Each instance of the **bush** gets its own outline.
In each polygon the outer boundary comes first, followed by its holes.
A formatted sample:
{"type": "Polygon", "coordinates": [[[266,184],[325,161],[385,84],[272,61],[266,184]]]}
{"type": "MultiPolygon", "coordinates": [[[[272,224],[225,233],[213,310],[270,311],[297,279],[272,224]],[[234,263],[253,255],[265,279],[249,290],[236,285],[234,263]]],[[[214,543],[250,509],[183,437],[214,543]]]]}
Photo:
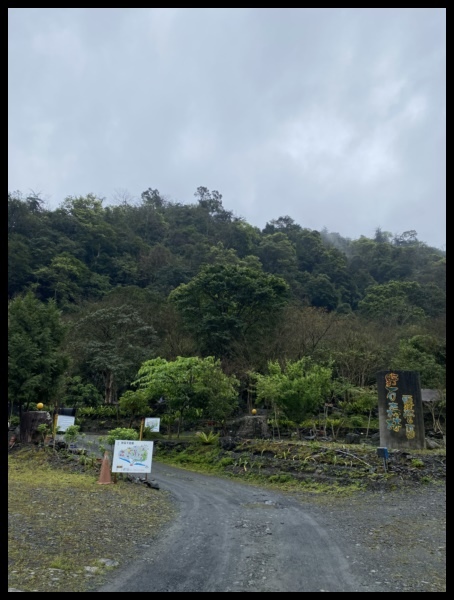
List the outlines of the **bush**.
{"type": "Polygon", "coordinates": [[[20,422],[20,418],[17,416],[11,416],[9,420],[10,427],[15,427],[19,426],[20,422]]]}
{"type": "Polygon", "coordinates": [[[148,427],[144,427],[142,434],[142,439],[144,440],[148,440],[152,441],[155,440],[162,439],[165,437],[159,432],[153,431],[150,427],[146,426],[148,427]]]}
{"type": "Polygon", "coordinates": [[[114,406],[104,406],[89,407],[85,407],[79,408],[77,412],[79,417],[85,417],[91,419],[95,419],[118,418],[118,408],[114,406]]]}
{"type": "Polygon", "coordinates": [[[52,428],[49,424],[45,423],[41,423],[37,428],[37,432],[41,434],[42,440],[43,444],[46,438],[46,437],[51,435],[52,433],[52,428]]]}
{"type": "Polygon", "coordinates": [[[136,430],[128,428],[116,428],[107,432],[107,437],[106,435],[105,440],[109,445],[114,446],[116,440],[138,440],[139,436],[138,432],[136,430]]]}
{"type": "Polygon", "coordinates": [[[350,423],[352,427],[359,428],[363,426],[363,418],[359,415],[354,415],[350,417],[350,423]]]}
{"type": "Polygon", "coordinates": [[[66,443],[67,447],[69,447],[71,443],[76,443],[78,439],[81,435],[79,432],[80,428],[78,425],[72,425],[68,426],[63,435],[65,443],[66,443]]]}
{"type": "Polygon", "coordinates": [[[202,432],[196,432],[196,436],[201,444],[210,445],[210,444],[214,444],[218,441],[219,437],[219,434],[215,434],[212,430],[208,433],[202,432]]]}

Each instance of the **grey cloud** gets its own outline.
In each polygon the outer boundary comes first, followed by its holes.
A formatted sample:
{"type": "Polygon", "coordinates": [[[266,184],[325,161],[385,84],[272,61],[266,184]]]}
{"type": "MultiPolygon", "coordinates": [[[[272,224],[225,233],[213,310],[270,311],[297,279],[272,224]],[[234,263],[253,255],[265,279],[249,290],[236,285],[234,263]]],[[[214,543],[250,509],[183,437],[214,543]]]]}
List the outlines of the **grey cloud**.
{"type": "Polygon", "coordinates": [[[441,248],[445,243],[445,186],[446,64],[445,9],[364,9],[9,9],[9,189],[41,189],[56,207],[66,196],[94,192],[110,201],[116,189],[126,189],[135,196],[152,186],[176,201],[192,202],[195,189],[201,185],[221,191],[225,207],[258,227],[286,213],[303,226],[328,229],[350,238],[373,234],[376,227],[394,232],[415,229],[420,240],[441,248]]]}

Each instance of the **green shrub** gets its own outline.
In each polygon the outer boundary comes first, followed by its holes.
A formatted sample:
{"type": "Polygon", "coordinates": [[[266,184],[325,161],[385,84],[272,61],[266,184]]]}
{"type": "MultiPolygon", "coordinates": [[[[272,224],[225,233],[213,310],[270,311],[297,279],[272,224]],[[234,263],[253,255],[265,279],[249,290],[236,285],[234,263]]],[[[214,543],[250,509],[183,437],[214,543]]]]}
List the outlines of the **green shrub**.
{"type": "Polygon", "coordinates": [[[142,439],[147,440],[151,440],[163,439],[164,435],[159,432],[153,431],[150,427],[146,426],[148,427],[144,427],[142,434],[142,439]]]}
{"type": "Polygon", "coordinates": [[[101,405],[103,406],[89,407],[82,407],[77,410],[78,416],[93,419],[100,419],[117,418],[118,414],[118,408],[114,406],[109,406],[101,405]]]}
{"type": "Polygon", "coordinates": [[[427,485],[431,484],[434,482],[432,478],[429,476],[422,476],[420,480],[421,483],[427,485]]]}
{"type": "Polygon", "coordinates": [[[350,417],[350,423],[352,427],[359,428],[363,426],[363,418],[359,415],[354,415],[350,417]]]}
{"type": "Polygon", "coordinates": [[[66,444],[68,448],[71,443],[76,443],[78,439],[81,435],[85,435],[79,433],[80,427],[77,425],[72,425],[68,426],[63,435],[66,444]]]}
{"type": "Polygon", "coordinates": [[[208,432],[210,433],[200,432],[196,432],[196,436],[201,444],[208,445],[217,443],[219,438],[219,434],[215,433],[212,431],[208,432]]]}
{"type": "Polygon", "coordinates": [[[37,431],[42,437],[43,444],[47,436],[51,435],[52,431],[52,428],[50,424],[45,423],[41,423],[37,428],[37,431]]]}
{"type": "Polygon", "coordinates": [[[128,428],[116,428],[107,432],[107,436],[105,436],[105,440],[109,445],[114,446],[115,444],[115,440],[138,440],[139,436],[138,432],[136,430],[128,428]]]}

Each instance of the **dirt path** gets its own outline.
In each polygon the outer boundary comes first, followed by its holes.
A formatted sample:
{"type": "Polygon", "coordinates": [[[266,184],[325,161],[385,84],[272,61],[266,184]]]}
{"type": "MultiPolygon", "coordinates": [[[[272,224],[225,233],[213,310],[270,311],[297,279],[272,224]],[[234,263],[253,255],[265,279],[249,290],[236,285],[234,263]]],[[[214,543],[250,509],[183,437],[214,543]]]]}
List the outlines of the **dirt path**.
{"type": "Polygon", "coordinates": [[[171,491],[179,510],[179,516],[152,549],[144,548],[139,558],[126,568],[112,574],[111,581],[97,591],[134,592],[419,592],[446,592],[445,491],[443,486],[418,488],[411,492],[364,493],[348,500],[320,499],[276,493],[237,482],[190,472],[154,462],[153,477],[163,490],[171,491]]]}

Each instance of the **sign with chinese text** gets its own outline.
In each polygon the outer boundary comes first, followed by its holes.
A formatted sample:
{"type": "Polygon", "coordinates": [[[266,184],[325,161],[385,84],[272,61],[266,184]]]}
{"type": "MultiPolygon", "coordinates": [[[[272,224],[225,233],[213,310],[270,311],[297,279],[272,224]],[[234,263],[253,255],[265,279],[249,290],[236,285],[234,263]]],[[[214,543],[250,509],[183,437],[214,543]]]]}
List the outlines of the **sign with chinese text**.
{"type": "Polygon", "coordinates": [[[148,441],[115,440],[112,464],[112,472],[125,473],[151,473],[153,449],[153,441],[148,441]]]}
{"type": "Polygon", "coordinates": [[[379,407],[380,446],[394,449],[407,448],[421,449],[425,448],[425,434],[419,373],[414,371],[384,371],[377,374],[378,403],[379,407]]]}

